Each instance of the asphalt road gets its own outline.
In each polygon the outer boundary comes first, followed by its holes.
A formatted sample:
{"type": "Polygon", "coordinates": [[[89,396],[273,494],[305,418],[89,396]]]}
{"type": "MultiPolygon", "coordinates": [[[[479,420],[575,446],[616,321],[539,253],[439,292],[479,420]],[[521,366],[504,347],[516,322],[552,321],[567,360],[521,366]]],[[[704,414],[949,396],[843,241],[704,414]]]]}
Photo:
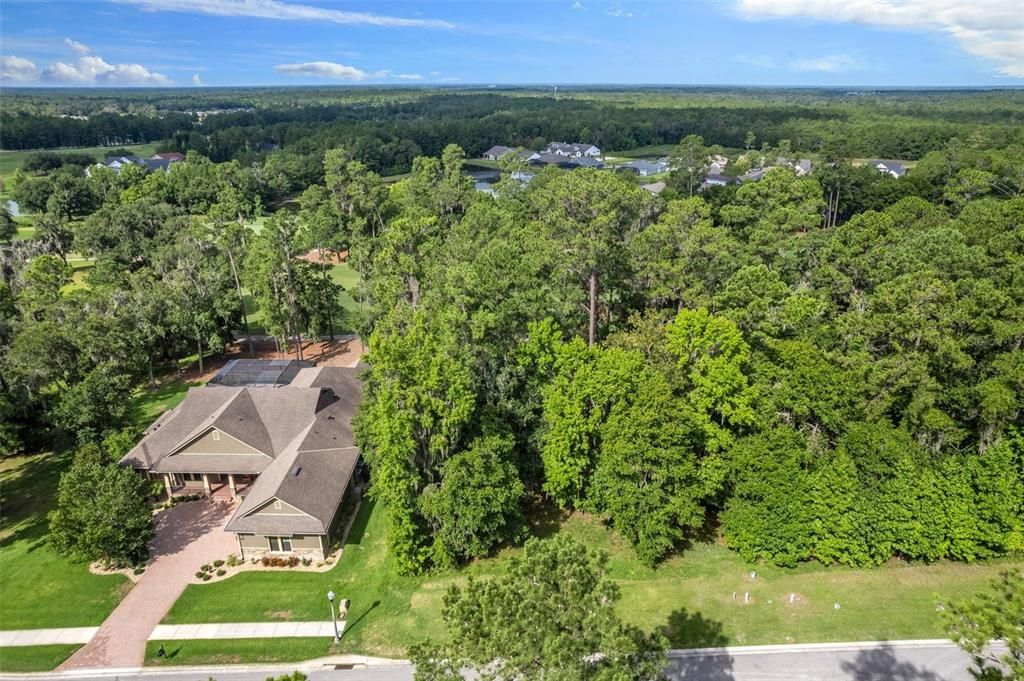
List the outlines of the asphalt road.
{"type": "MultiPolygon", "coordinates": [[[[968,671],[969,658],[951,644],[906,644],[895,643],[868,646],[838,645],[834,647],[812,646],[696,651],[675,651],[670,654],[669,678],[673,681],[973,681],[968,671]]],[[[213,667],[180,671],[147,669],[143,671],[79,672],[56,674],[30,675],[32,679],[70,681],[209,681],[259,681],[297,669],[305,670],[311,681],[413,681],[412,668],[408,666],[378,667],[353,670],[313,669],[301,663],[292,667],[275,666],[259,667],[213,667]]]]}

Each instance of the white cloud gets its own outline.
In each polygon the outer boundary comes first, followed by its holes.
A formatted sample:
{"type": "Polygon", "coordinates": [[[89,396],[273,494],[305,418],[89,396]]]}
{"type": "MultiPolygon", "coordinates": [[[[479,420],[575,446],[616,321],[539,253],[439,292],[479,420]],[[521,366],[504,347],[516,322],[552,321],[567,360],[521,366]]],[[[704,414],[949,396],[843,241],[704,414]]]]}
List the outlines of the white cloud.
{"type": "Polygon", "coordinates": [[[404,80],[421,80],[423,75],[412,73],[403,73],[397,75],[396,78],[404,80]]]}
{"type": "Polygon", "coordinates": [[[194,86],[200,86],[204,85],[203,81],[198,73],[195,73],[191,79],[194,86]]]}
{"type": "Polygon", "coordinates": [[[355,67],[325,61],[310,62],[290,64],[280,64],[275,66],[274,70],[280,73],[298,76],[307,76],[340,80],[358,81],[367,78],[367,73],[355,67]]]}
{"type": "Polygon", "coordinates": [[[35,63],[27,59],[15,56],[0,56],[0,81],[11,82],[29,82],[34,81],[38,78],[39,73],[35,63]]]}
{"type": "Polygon", "coordinates": [[[275,0],[111,0],[118,3],[135,5],[145,10],[184,12],[221,16],[243,16],[268,19],[310,21],[323,21],[340,24],[361,24],[388,27],[417,27],[450,29],[456,26],[448,21],[433,19],[414,19],[318,7],[275,0]]]}
{"type": "Polygon", "coordinates": [[[844,71],[855,70],[862,67],[860,60],[850,55],[839,54],[814,57],[799,58],[790,62],[790,67],[796,70],[803,71],[817,71],[833,73],[844,71]]]}
{"type": "Polygon", "coordinates": [[[605,14],[609,16],[632,18],[634,13],[623,10],[621,4],[618,2],[612,2],[605,11],[605,14]]]}
{"type": "Polygon", "coordinates": [[[111,84],[152,85],[171,84],[171,80],[162,74],[150,71],[140,64],[110,64],[98,56],[82,56],[73,64],[54,62],[40,73],[41,80],[58,83],[85,84],[111,84]]]}
{"type": "Polygon", "coordinates": [[[74,52],[79,55],[85,55],[91,53],[91,48],[83,43],[74,40],[70,38],[65,38],[64,43],[74,52]]]}
{"type": "Polygon", "coordinates": [[[56,62],[41,70],[31,61],[17,56],[5,56],[0,59],[0,80],[18,82],[43,82],[61,84],[153,85],[172,84],[171,80],[162,74],[151,71],[139,64],[109,64],[98,56],[82,56],[73,63],[56,62]]]}
{"type": "Polygon", "coordinates": [[[962,50],[972,55],[995,62],[998,73],[1024,79],[1024,11],[1019,0],[905,0],[898,2],[891,0],[737,0],[740,14],[751,19],[770,19],[803,17],[823,21],[860,23],[865,25],[906,30],[928,29],[941,31],[954,39],[962,50]]]}
{"type": "Polygon", "coordinates": [[[453,77],[445,77],[440,80],[440,82],[444,82],[449,83],[458,82],[462,79],[461,78],[451,76],[453,77]]]}
{"type": "Polygon", "coordinates": [[[577,1],[573,2],[571,9],[575,11],[581,11],[585,10],[585,8],[582,3],[577,0],[577,1]]]}

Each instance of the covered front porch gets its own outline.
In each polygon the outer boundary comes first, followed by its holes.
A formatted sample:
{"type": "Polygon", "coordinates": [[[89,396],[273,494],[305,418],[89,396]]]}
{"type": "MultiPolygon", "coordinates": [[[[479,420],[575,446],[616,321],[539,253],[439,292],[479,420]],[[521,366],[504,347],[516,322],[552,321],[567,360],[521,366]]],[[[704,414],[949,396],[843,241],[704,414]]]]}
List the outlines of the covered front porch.
{"type": "Polygon", "coordinates": [[[200,495],[215,499],[232,500],[245,496],[251,486],[257,478],[257,474],[221,473],[164,473],[155,475],[161,479],[168,499],[177,496],[200,495]]]}

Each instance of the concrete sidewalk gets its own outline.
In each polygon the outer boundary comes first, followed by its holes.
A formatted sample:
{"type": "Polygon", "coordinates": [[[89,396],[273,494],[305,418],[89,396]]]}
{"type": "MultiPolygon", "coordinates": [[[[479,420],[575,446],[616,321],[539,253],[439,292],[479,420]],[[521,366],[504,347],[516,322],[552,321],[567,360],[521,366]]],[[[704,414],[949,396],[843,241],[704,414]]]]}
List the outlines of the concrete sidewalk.
{"type": "MultiPolygon", "coordinates": [[[[334,636],[333,622],[277,622],[156,625],[148,640],[162,641],[204,639],[275,638],[296,637],[321,637],[330,638],[334,636]]],[[[66,628],[0,631],[0,647],[34,646],[56,644],[87,644],[97,633],[100,627],[81,627],[77,628],[66,628]]],[[[338,622],[338,633],[344,632],[345,622],[338,622]]]]}
{"type": "MultiPolygon", "coordinates": [[[[325,622],[280,622],[158,625],[149,637],[151,641],[209,639],[272,638],[297,637],[323,637],[330,638],[334,636],[333,622],[325,622]]],[[[345,622],[338,622],[339,633],[344,631],[345,622]]]]}
{"type": "Polygon", "coordinates": [[[98,626],[92,627],[0,631],[0,647],[10,647],[61,644],[84,644],[91,640],[99,630],[98,626]]]}

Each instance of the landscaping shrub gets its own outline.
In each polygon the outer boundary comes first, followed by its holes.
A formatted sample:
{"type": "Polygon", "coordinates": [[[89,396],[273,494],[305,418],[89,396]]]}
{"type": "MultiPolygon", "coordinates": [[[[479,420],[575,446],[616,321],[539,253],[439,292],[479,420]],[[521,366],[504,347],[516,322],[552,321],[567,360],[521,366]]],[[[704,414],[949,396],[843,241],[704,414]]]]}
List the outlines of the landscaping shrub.
{"type": "Polygon", "coordinates": [[[211,565],[207,564],[205,564],[199,569],[204,572],[208,572],[212,569],[211,565]]]}
{"type": "Polygon", "coordinates": [[[226,561],[222,560],[218,559],[218,560],[213,561],[212,565],[218,568],[224,565],[226,561]]]}
{"type": "Polygon", "coordinates": [[[204,581],[208,581],[211,579],[211,575],[207,573],[204,573],[202,576],[202,580],[204,581]]]}
{"type": "Polygon", "coordinates": [[[281,556],[263,556],[260,562],[265,567],[295,567],[299,564],[300,560],[298,557],[294,556],[285,557],[281,556]]]}
{"type": "Polygon", "coordinates": [[[134,567],[133,574],[137,576],[142,574],[145,572],[145,568],[140,566],[135,568],[134,567]]]}
{"type": "Polygon", "coordinates": [[[216,575],[219,576],[223,576],[226,574],[226,570],[222,569],[218,569],[216,572],[216,575]]]}
{"type": "Polygon", "coordinates": [[[195,573],[195,577],[201,579],[205,577],[207,573],[200,571],[195,573]]]}
{"type": "Polygon", "coordinates": [[[230,567],[234,567],[240,565],[243,561],[235,555],[231,553],[228,557],[226,561],[226,565],[230,567]]]}
{"type": "Polygon", "coordinates": [[[312,563],[312,559],[308,558],[303,558],[301,563],[305,566],[310,566],[312,563]]]}

